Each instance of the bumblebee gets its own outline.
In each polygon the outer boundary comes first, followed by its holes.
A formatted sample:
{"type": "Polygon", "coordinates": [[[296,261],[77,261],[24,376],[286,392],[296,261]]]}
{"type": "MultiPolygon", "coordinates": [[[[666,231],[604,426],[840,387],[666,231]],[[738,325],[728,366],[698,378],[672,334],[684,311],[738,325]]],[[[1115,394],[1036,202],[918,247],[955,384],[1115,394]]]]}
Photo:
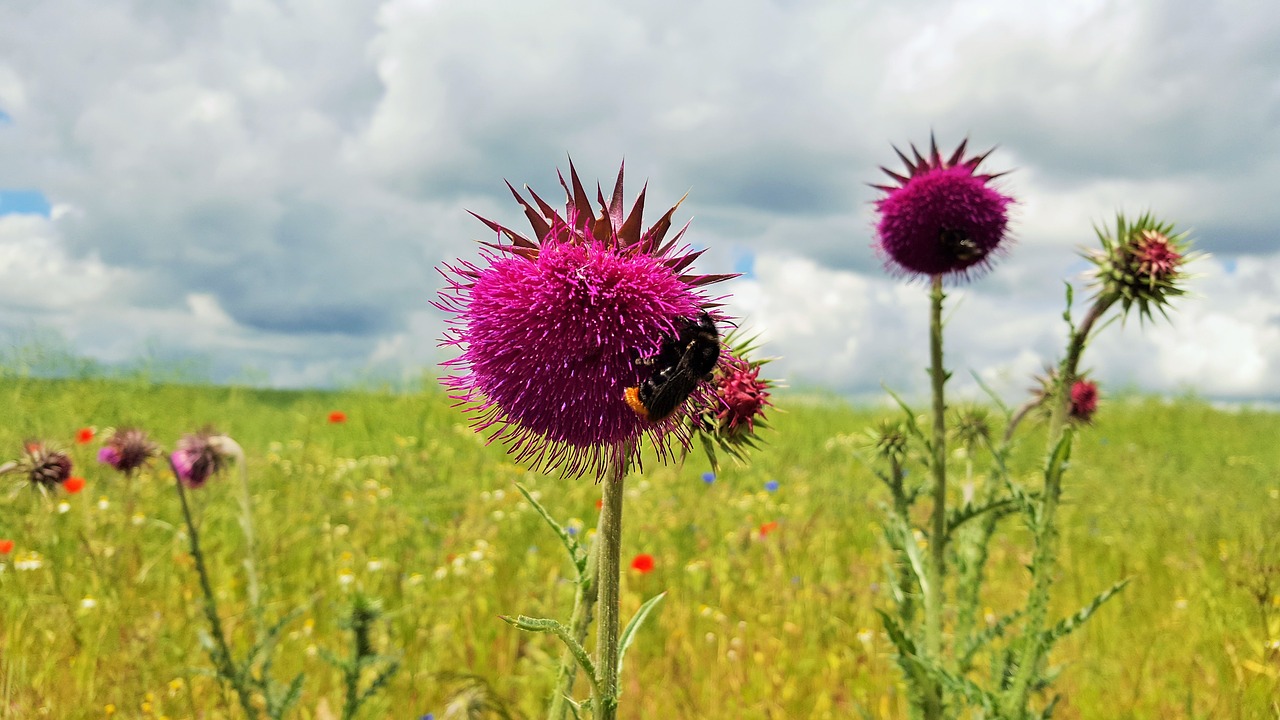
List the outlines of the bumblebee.
{"type": "Polygon", "coordinates": [[[939,234],[939,244],[945,256],[952,260],[964,263],[980,260],[987,252],[970,238],[960,231],[944,227],[939,234]]]}
{"type": "Polygon", "coordinates": [[[678,318],[676,322],[676,335],[664,339],[657,355],[642,362],[653,367],[651,375],[637,387],[629,387],[624,390],[624,401],[640,417],[650,422],[659,422],[670,416],[693,392],[699,383],[711,379],[711,374],[719,359],[721,351],[719,334],[714,321],[705,311],[695,319],[678,318]]]}

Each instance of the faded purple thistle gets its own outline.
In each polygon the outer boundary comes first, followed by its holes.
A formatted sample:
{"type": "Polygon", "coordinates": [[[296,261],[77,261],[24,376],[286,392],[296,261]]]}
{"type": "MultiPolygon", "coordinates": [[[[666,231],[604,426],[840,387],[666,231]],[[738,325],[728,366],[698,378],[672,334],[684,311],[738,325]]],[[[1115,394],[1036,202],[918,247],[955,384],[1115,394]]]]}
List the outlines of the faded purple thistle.
{"type": "Polygon", "coordinates": [[[126,474],[135,471],[159,453],[159,447],[149,439],[145,431],[135,428],[120,428],[115,431],[98,453],[98,461],[126,474]]]}
{"type": "MultiPolygon", "coordinates": [[[[653,370],[642,361],[657,354],[664,339],[675,334],[679,318],[692,319],[712,305],[700,287],[733,276],[691,274],[688,269],[701,253],[680,242],[684,228],[667,240],[676,203],[650,229],[642,230],[643,189],[629,212],[624,212],[622,169],[608,201],[598,186],[599,217],[593,213],[591,201],[571,163],[570,182],[559,178],[568,198],[563,216],[530,189],[528,200],[507,183],[533,229],[533,239],[477,215],[499,238],[488,244],[479,265],[463,261],[440,269],[448,284],[434,305],[452,316],[441,344],[463,351],[444,365],[458,372],[441,380],[472,417],[474,428],[504,442],[517,461],[572,477],[589,473],[601,477],[610,466],[638,457],[638,440],[647,434],[663,460],[667,457],[668,435],[688,443],[679,412],[656,424],[643,419],[624,402],[624,389],[641,384],[653,370]]],[[[706,382],[694,394],[712,392],[706,382]]]]}
{"type": "Polygon", "coordinates": [[[0,465],[0,474],[17,473],[25,475],[31,486],[45,492],[66,482],[71,476],[73,464],[67,453],[51,447],[40,441],[29,440],[24,443],[24,454],[17,460],[0,465]]]}
{"type": "Polygon", "coordinates": [[[234,442],[213,430],[205,430],[192,434],[188,434],[178,441],[176,449],[170,456],[171,466],[176,476],[186,487],[194,489],[200,488],[214,475],[221,471],[233,456],[226,444],[234,442]]]}
{"type": "Polygon", "coordinates": [[[907,167],[906,175],[882,168],[898,185],[874,185],[887,194],[875,202],[880,218],[876,228],[879,250],[886,256],[889,269],[897,274],[912,276],[950,276],[961,279],[986,270],[1007,238],[1008,206],[1015,200],[991,188],[990,181],[1003,174],[977,174],[977,167],[991,152],[964,159],[967,139],[947,159],[942,157],[933,139],[927,158],[912,145],[913,160],[895,147],[895,151],[907,167]]]}

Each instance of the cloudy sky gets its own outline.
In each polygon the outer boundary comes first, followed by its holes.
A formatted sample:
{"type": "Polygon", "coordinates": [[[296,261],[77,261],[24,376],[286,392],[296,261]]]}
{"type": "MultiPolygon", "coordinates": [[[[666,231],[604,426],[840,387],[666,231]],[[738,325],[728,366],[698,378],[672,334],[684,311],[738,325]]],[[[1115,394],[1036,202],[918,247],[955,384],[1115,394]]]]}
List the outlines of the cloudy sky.
{"type": "Polygon", "coordinates": [[[697,269],[744,274],[724,287],[744,325],[762,334],[790,385],[865,396],[885,383],[911,393],[924,384],[926,288],[887,277],[871,243],[877,166],[895,164],[892,146],[929,141],[997,148],[984,168],[1011,171],[999,187],[1017,198],[1012,252],[990,274],[955,290],[947,343],[959,384],[973,369],[1003,388],[1021,388],[1062,346],[1062,281],[1084,282],[1076,248],[1094,242],[1093,223],[1150,209],[1188,229],[1211,257],[1196,265],[1195,296],[1179,303],[1173,324],[1110,326],[1085,362],[1106,385],[1240,400],[1280,398],[1280,4],[1238,0],[898,1],[737,0],[614,2],[544,0],[208,0],[53,0],[0,4],[0,344],[57,340],[78,354],[105,362],[200,360],[213,378],[293,386],[343,384],[365,376],[415,377],[445,357],[437,346],[443,319],[429,304],[441,284],[435,265],[474,256],[489,232],[465,210],[515,225],[523,221],[502,180],[557,197],[556,171],[571,157],[582,175],[610,182],[624,157],[632,192],[648,179],[651,209],[690,193],[676,220],[693,220],[687,239],[707,250],[697,269]]]}

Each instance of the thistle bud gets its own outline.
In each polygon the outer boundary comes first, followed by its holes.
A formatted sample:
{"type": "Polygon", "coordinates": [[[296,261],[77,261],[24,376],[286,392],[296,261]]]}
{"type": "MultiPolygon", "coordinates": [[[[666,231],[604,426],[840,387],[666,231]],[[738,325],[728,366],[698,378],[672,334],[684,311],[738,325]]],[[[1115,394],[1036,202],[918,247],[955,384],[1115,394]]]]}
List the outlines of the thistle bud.
{"type": "Polygon", "coordinates": [[[1148,212],[1131,223],[1118,214],[1114,234],[1101,228],[1096,228],[1102,247],[1084,254],[1096,267],[1094,275],[1099,301],[1119,302],[1125,315],[1136,305],[1142,319],[1151,319],[1153,309],[1164,315],[1170,299],[1186,293],[1180,284],[1186,279],[1185,264],[1198,256],[1189,251],[1190,243],[1187,232],[1175,233],[1171,223],[1161,222],[1148,212]]]}

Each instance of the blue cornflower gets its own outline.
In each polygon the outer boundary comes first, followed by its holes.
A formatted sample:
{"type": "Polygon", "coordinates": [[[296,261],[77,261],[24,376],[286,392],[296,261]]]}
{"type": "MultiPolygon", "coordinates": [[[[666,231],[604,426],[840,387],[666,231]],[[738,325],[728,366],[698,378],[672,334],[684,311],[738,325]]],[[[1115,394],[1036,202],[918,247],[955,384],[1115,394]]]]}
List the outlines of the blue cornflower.
{"type": "Polygon", "coordinates": [[[710,471],[708,471],[703,473],[701,477],[704,483],[709,485],[714,483],[716,478],[715,473],[710,471]]]}
{"type": "Polygon", "coordinates": [[[767,491],[772,493],[777,491],[780,487],[780,483],[776,480],[768,480],[764,485],[764,487],[767,491]]]}

